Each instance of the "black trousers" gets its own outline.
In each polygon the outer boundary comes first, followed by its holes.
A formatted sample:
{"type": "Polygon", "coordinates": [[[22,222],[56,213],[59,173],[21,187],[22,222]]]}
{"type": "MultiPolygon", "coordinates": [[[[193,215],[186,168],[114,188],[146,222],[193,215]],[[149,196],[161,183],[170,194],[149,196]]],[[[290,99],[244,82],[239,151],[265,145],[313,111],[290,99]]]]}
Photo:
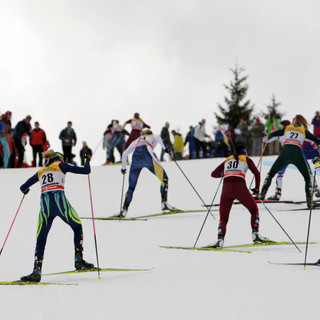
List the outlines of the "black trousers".
{"type": "Polygon", "coordinates": [[[72,146],[69,146],[63,145],[63,147],[64,161],[67,163],[72,163],[72,146]]]}
{"type": "Polygon", "coordinates": [[[207,148],[206,143],[205,141],[201,141],[197,139],[194,137],[195,148],[196,152],[196,158],[199,159],[200,148],[200,146],[203,152],[203,158],[207,158],[207,148]]]}
{"type": "Polygon", "coordinates": [[[17,138],[14,138],[14,141],[18,155],[18,159],[17,168],[21,168],[23,162],[25,149],[21,142],[21,139],[17,138]]]}
{"type": "Polygon", "coordinates": [[[34,167],[38,166],[37,165],[36,163],[37,153],[39,156],[39,163],[38,163],[41,168],[43,165],[43,158],[42,154],[43,150],[43,146],[41,145],[33,145],[32,147],[33,151],[33,155],[34,167]]]}

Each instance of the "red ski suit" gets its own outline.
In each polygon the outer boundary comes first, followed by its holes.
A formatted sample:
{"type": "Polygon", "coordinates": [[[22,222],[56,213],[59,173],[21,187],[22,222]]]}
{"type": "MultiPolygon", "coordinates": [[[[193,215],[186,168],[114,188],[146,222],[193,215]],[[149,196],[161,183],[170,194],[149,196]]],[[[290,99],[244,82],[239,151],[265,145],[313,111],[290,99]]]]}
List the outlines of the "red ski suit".
{"type": "MultiPolygon", "coordinates": [[[[219,209],[220,215],[220,219],[218,231],[218,235],[224,236],[226,233],[226,228],[229,218],[230,211],[234,200],[237,199],[243,205],[248,209],[251,215],[251,227],[259,227],[259,211],[256,202],[246,186],[246,182],[244,177],[230,176],[225,176],[224,179],[222,192],[220,200],[220,205],[219,209]]],[[[259,191],[260,181],[260,174],[253,162],[249,157],[245,156],[245,159],[249,170],[254,174],[255,178],[255,186],[259,191]]],[[[217,178],[221,178],[225,173],[225,163],[230,157],[218,166],[211,174],[212,177],[217,178]]],[[[239,157],[244,155],[239,154],[238,153],[239,157]]]]}

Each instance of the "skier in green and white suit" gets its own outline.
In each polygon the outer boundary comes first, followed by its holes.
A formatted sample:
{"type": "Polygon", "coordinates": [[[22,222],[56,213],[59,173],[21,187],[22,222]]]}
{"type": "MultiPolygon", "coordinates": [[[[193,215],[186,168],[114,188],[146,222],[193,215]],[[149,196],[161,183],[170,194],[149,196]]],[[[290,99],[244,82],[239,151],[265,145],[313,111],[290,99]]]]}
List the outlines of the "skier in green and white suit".
{"type": "Polygon", "coordinates": [[[312,186],[309,168],[302,153],[302,146],[305,139],[313,141],[320,147],[320,140],[308,131],[308,121],[301,115],[296,115],[292,125],[289,125],[282,129],[272,132],[266,139],[266,141],[276,136],[284,136],[283,148],[279,156],[271,168],[265,179],[260,195],[260,199],[264,199],[274,176],[280,170],[285,166],[289,164],[294,164],[303,176],[305,183],[305,190],[308,208],[312,206],[312,186]]]}

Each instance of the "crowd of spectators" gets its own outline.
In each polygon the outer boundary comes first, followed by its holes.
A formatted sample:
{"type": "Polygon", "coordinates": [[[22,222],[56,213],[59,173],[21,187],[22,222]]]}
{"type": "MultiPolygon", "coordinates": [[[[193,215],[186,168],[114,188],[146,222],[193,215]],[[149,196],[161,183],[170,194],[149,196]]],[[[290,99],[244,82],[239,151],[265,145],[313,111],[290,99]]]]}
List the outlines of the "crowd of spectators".
{"type": "MultiPolygon", "coordinates": [[[[194,125],[190,126],[185,138],[176,130],[170,130],[170,123],[166,121],[161,130],[160,135],[166,147],[170,149],[174,160],[207,158],[212,157],[226,157],[232,153],[236,143],[246,144],[250,156],[261,156],[263,143],[262,136],[264,132],[268,134],[280,128],[280,119],[271,114],[264,124],[257,115],[250,127],[245,118],[241,118],[236,128],[230,128],[228,123],[222,123],[214,132],[214,141],[206,131],[206,119],[202,119],[194,125]]],[[[41,129],[38,121],[34,122],[33,130],[31,124],[32,117],[28,115],[13,127],[11,122],[12,112],[8,111],[0,115],[0,168],[13,168],[28,167],[24,160],[25,147],[29,138],[32,149],[33,159],[31,166],[43,166],[42,153],[50,147],[45,131],[41,129]]],[[[151,128],[140,117],[139,113],[135,113],[133,118],[121,125],[119,120],[112,120],[103,134],[103,147],[106,151],[106,164],[115,163],[114,150],[117,149],[121,158],[123,151],[139,136],[142,129],[151,128]],[[128,125],[132,125],[130,133],[124,128],[128,125]]],[[[75,154],[72,153],[72,148],[77,144],[77,137],[70,120],[66,127],[59,134],[66,163],[74,163],[75,154]]],[[[279,154],[281,146],[277,140],[268,144],[265,153],[270,155],[279,154]]],[[[311,122],[315,136],[320,134],[320,114],[318,110],[311,122]]],[[[92,155],[92,151],[84,141],[80,153],[81,164],[83,164],[84,154],[92,155]]],[[[160,155],[160,161],[164,161],[166,156],[163,150],[160,155]]]]}
{"type": "Polygon", "coordinates": [[[47,150],[50,145],[46,137],[45,131],[41,129],[38,120],[34,124],[34,129],[32,129],[31,123],[32,117],[28,115],[13,127],[11,121],[12,115],[12,111],[8,111],[0,115],[0,168],[15,168],[28,167],[29,165],[24,162],[25,147],[29,137],[30,144],[32,148],[33,160],[31,166],[36,166],[37,162],[36,159],[38,155],[38,165],[41,166],[43,165],[42,153],[47,150]]]}

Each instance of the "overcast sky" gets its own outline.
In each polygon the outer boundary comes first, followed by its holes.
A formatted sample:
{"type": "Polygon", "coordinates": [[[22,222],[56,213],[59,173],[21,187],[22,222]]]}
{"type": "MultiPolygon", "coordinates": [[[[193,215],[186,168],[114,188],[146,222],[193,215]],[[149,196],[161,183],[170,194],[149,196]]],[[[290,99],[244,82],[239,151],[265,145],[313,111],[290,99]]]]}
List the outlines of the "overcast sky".
{"type": "MultiPolygon", "coordinates": [[[[159,133],[165,121],[169,121],[172,129],[179,129],[184,135],[190,125],[194,125],[203,118],[207,118],[207,132],[212,135],[212,126],[216,125],[214,114],[218,103],[222,103],[227,92],[222,84],[228,84],[232,78],[230,70],[237,63],[246,70],[249,86],[248,97],[255,106],[256,115],[265,110],[273,95],[282,103],[281,109],[290,120],[296,113],[302,113],[310,122],[316,110],[320,108],[320,0],[272,0],[264,1],[248,0],[81,0],[0,0],[0,112],[13,111],[13,126],[28,114],[33,115],[32,123],[39,121],[54,149],[62,150],[58,136],[68,120],[72,121],[79,140],[76,150],[77,155],[84,139],[93,150],[97,146],[110,119],[119,119],[121,123],[132,117],[134,112],[140,112],[141,118],[152,127],[155,133],[159,133]]],[[[105,161],[104,151],[99,147],[94,164],[101,164],[105,161]]]]}

